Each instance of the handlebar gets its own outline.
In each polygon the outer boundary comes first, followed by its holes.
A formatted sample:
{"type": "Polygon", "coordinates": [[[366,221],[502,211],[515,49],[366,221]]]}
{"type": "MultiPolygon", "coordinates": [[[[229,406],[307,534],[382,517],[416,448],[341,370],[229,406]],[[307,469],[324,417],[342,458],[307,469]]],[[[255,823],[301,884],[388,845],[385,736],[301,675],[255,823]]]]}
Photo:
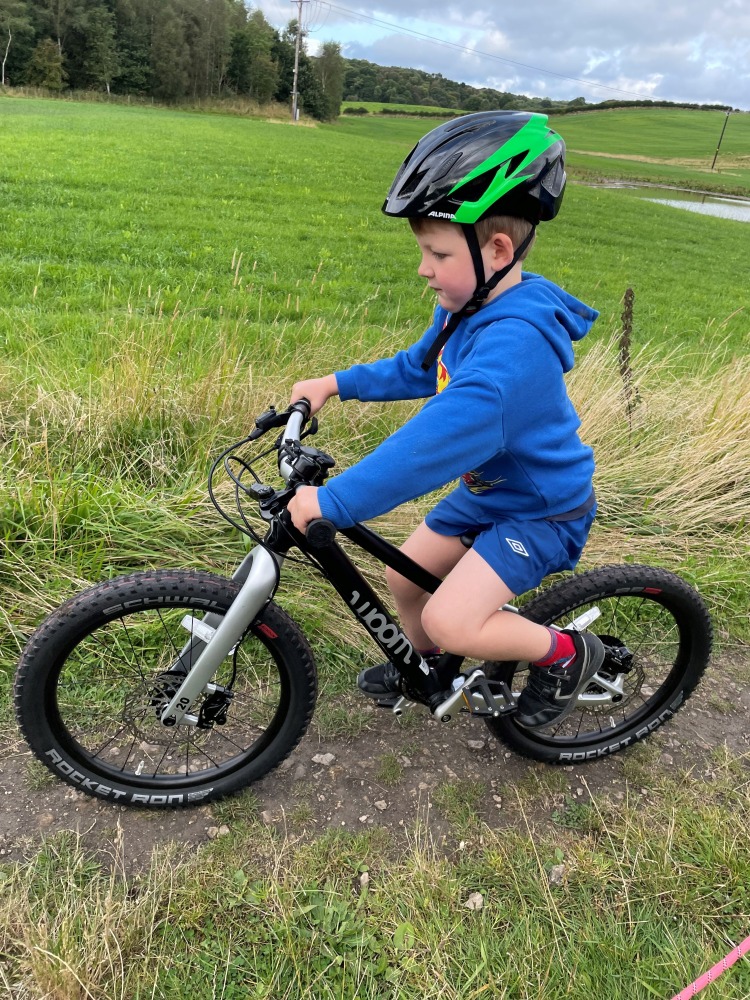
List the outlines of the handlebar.
{"type": "MultiPolygon", "coordinates": [[[[284,443],[299,443],[304,425],[309,418],[311,406],[309,401],[304,397],[291,405],[291,413],[287,422],[282,436],[284,443]]],[[[284,480],[287,485],[294,471],[285,453],[280,450],[279,455],[279,470],[284,480]]]]}
{"type": "MultiPolygon", "coordinates": [[[[299,445],[303,428],[310,415],[310,402],[304,397],[291,405],[291,414],[288,419],[282,437],[283,444],[279,454],[279,470],[284,480],[288,485],[294,470],[288,458],[289,451],[284,449],[283,445],[299,445]]],[[[316,549],[323,548],[331,544],[337,532],[337,528],[330,520],[323,518],[312,520],[307,526],[305,535],[311,546],[316,549]]]]}

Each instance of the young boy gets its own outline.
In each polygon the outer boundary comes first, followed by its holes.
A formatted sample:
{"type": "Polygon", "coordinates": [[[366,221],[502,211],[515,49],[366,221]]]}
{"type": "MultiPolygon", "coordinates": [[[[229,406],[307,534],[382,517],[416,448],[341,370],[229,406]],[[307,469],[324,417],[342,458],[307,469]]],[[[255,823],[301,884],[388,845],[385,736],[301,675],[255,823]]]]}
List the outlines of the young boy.
{"type": "MultiPolygon", "coordinates": [[[[321,488],[302,487],[288,506],[294,523],[301,532],[313,518],[325,517],[341,528],[366,520],[459,478],[458,487],[438,503],[403,546],[404,552],[444,582],[432,596],[389,569],[387,578],[404,631],[424,657],[444,651],[479,659],[530,661],[529,680],[519,699],[516,721],[533,729],[563,720],[603,660],[603,645],[594,634],[553,631],[500,608],[515,596],[537,586],[547,574],[576,566],[595,514],[593,453],[578,438],[579,420],[566,393],[563,374],[573,368],[573,342],[586,334],[598,314],[544,278],[521,271],[538,223],[556,216],[565,186],[564,143],[540,114],[490,112],[464,116],[434,129],[419,142],[401,166],[382,209],[386,214],[408,218],[422,255],[418,272],[438,295],[433,324],[416,344],[392,357],[295,384],[291,398],[308,397],[315,413],[332,396],[379,401],[431,397],[418,413],[372,453],[321,488]],[[469,550],[460,539],[468,533],[477,537],[469,550]]],[[[392,704],[401,692],[399,671],[388,663],[362,671],[357,681],[364,694],[392,704]]]]}

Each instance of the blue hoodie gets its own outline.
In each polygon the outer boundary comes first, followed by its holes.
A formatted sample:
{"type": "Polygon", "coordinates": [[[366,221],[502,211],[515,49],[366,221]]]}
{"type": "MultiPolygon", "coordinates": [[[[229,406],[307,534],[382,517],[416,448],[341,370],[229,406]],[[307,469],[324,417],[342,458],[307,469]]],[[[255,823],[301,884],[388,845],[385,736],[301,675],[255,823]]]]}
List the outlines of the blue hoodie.
{"type": "Polygon", "coordinates": [[[568,397],[563,376],[574,364],[573,342],[585,337],[598,313],[541,276],[525,273],[522,279],[459,324],[433,366],[426,372],[421,369],[422,358],[450,315],[438,305],[432,325],[418,342],[393,357],[336,372],[340,398],[379,401],[431,397],[417,414],[356,465],[339,474],[318,491],[322,515],[341,528],[375,517],[461,477],[460,490],[468,490],[492,521],[504,516],[527,519],[555,516],[584,504],[591,494],[594,463],[592,450],[581,442],[577,432],[581,423],[568,397]]]}

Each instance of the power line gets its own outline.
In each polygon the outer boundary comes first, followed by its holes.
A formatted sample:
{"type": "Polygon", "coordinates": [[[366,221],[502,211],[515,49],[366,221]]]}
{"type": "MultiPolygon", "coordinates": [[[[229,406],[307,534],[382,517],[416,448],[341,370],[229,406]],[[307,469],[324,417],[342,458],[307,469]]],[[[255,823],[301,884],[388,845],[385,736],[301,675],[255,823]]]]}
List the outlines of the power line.
{"type": "Polygon", "coordinates": [[[354,18],[383,27],[388,28],[397,34],[406,34],[469,53],[473,55],[507,64],[582,85],[642,99],[652,99],[639,93],[571,77],[535,66],[508,59],[497,55],[449,41],[412,29],[402,26],[345,8],[333,3],[327,2],[327,6],[332,9],[354,18]]]}

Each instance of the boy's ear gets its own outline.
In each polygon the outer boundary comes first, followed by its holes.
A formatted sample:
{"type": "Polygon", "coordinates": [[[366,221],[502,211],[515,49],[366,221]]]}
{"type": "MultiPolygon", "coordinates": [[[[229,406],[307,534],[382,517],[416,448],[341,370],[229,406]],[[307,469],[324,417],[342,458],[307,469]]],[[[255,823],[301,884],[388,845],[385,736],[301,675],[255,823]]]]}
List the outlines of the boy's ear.
{"type": "Polygon", "coordinates": [[[488,241],[491,248],[490,266],[496,271],[500,270],[511,262],[514,252],[513,242],[510,236],[504,233],[496,232],[488,241]]]}

